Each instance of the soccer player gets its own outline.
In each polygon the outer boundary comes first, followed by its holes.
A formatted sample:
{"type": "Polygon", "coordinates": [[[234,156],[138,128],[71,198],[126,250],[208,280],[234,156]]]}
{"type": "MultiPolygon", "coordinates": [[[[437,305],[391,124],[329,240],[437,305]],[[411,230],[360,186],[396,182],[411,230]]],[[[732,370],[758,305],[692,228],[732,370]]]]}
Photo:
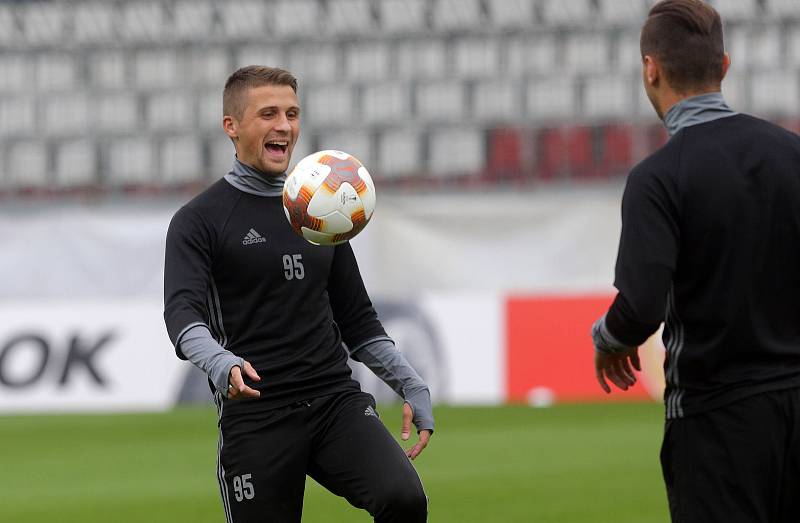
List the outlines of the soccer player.
{"type": "Polygon", "coordinates": [[[167,236],[165,272],[165,323],[179,358],[187,359],[207,373],[219,412],[218,478],[227,522],[300,522],[306,474],[356,507],[367,509],[377,522],[424,522],[427,517],[427,498],[411,461],[425,449],[434,427],[429,389],[384,332],[364,287],[351,246],[347,242],[334,247],[313,246],[293,232],[283,212],[281,193],[291,154],[300,132],[300,113],[296,80],[287,70],[250,65],[231,74],[223,91],[223,128],[236,147],[232,170],[179,210],[172,219],[167,236]],[[363,362],[405,399],[401,435],[407,441],[412,421],[418,430],[419,441],[404,452],[378,418],[374,401],[351,377],[343,341],[353,359],[363,362]]]}
{"type": "Polygon", "coordinates": [[[673,522],[800,522],[800,242],[800,137],[765,121],[733,111],[719,92],[730,61],[724,51],[721,19],[713,7],[699,0],[665,0],[653,6],[640,34],[644,88],[671,136],[667,144],[635,167],[629,175],[622,202],[622,227],[615,277],[618,293],[608,311],[592,328],[597,381],[609,393],[609,381],[624,391],[634,384],[639,366],[637,348],[665,322],[666,422],[661,461],[673,522]]]}

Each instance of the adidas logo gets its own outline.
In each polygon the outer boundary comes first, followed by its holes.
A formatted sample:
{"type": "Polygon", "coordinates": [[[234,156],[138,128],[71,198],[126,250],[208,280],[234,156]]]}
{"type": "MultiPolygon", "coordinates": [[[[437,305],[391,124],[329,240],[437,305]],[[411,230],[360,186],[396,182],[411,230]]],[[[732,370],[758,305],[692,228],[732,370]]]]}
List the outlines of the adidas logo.
{"type": "Polygon", "coordinates": [[[257,243],[265,243],[266,239],[257,232],[252,228],[248,232],[241,243],[244,245],[249,245],[257,243]]]}
{"type": "Polygon", "coordinates": [[[365,409],[364,414],[366,416],[371,416],[378,417],[377,413],[375,411],[372,406],[369,406],[365,409]]]}

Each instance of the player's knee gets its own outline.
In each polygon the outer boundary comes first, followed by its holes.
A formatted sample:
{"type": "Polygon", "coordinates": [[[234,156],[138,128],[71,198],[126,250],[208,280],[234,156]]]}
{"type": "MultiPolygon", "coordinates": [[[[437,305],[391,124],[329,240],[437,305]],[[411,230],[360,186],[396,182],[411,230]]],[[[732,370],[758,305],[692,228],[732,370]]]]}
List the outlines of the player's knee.
{"type": "Polygon", "coordinates": [[[376,521],[402,521],[405,523],[423,523],[427,520],[428,504],[427,498],[422,490],[415,485],[405,485],[402,487],[393,489],[385,494],[381,503],[383,510],[380,512],[389,517],[383,518],[376,518],[376,521]]]}

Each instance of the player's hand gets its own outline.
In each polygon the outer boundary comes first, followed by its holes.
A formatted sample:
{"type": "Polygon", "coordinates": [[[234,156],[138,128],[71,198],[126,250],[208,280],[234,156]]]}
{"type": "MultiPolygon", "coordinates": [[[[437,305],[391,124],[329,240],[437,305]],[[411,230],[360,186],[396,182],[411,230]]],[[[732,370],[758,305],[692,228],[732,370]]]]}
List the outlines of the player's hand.
{"type": "MultiPolygon", "coordinates": [[[[260,391],[253,389],[245,384],[240,366],[237,365],[232,367],[229,375],[228,398],[233,399],[256,398],[260,396],[260,391]]],[[[244,372],[252,381],[260,381],[260,377],[249,362],[244,361],[244,372]]]]}
{"type": "MultiPolygon", "coordinates": [[[[419,430],[419,441],[410,448],[406,450],[406,455],[412,460],[422,453],[429,441],[432,434],[430,430],[419,430]]],[[[407,403],[403,403],[403,414],[401,434],[401,439],[404,441],[409,441],[413,415],[412,407],[407,403]]]]}
{"type": "Polygon", "coordinates": [[[637,380],[633,370],[641,371],[640,361],[638,354],[638,348],[632,348],[622,352],[611,354],[595,351],[595,363],[596,377],[602,389],[607,393],[611,393],[611,388],[607,382],[606,378],[612,382],[615,386],[624,391],[635,384],[637,380]]]}

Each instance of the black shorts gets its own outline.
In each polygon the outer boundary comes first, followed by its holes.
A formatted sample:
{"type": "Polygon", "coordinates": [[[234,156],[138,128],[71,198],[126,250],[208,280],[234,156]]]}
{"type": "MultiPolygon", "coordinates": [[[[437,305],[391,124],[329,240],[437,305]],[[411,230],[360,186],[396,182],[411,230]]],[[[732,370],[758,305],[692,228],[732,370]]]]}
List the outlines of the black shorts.
{"type": "Polygon", "coordinates": [[[347,499],[355,507],[366,509],[377,521],[413,523],[427,521],[427,500],[419,477],[410,461],[378,417],[373,396],[359,391],[350,391],[318,398],[265,412],[226,417],[220,427],[218,477],[227,523],[271,522],[282,523],[300,522],[301,518],[306,474],[332,492],[347,499]]]}
{"type": "Polygon", "coordinates": [[[661,455],[662,468],[667,490],[672,521],[679,523],[800,523],[800,388],[758,394],[702,414],[667,421],[661,455]]]}

